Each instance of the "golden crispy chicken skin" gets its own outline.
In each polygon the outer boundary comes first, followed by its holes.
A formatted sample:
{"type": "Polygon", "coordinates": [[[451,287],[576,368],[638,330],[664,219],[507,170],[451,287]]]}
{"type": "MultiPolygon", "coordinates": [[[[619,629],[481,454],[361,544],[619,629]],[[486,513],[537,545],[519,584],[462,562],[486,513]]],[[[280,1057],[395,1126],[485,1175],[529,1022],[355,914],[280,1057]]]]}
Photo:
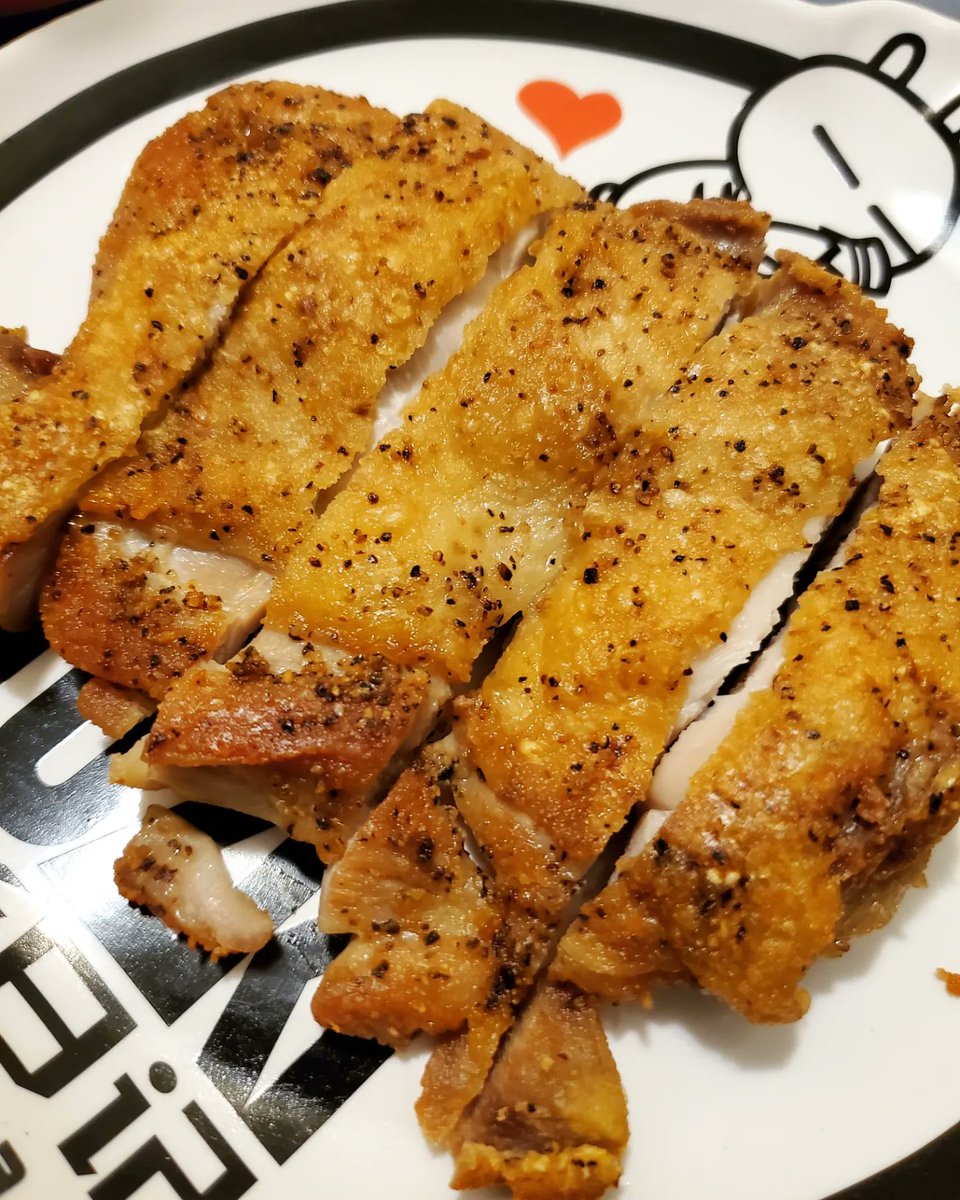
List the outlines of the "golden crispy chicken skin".
{"type": "Polygon", "coordinates": [[[855,489],[855,469],[909,414],[916,383],[907,360],[908,342],[858,290],[805,260],[787,257],[777,277],[759,289],[753,314],[714,339],[666,400],[637,415],[645,435],[625,449],[589,497],[582,536],[562,576],[540,604],[535,620],[525,621],[475,699],[464,702],[459,737],[465,749],[458,791],[460,809],[499,877],[532,902],[553,911],[567,898],[562,885],[578,882],[649,785],[650,773],[672,732],[703,655],[721,649],[742,607],[784,556],[804,550],[819,530],[841,512],[855,489]]]}
{"type": "Polygon", "coordinates": [[[468,679],[474,660],[493,629],[532,600],[549,576],[549,562],[565,545],[563,520],[603,462],[630,433],[641,398],[660,394],[715,327],[732,301],[748,287],[766,222],[742,206],[714,203],[646,206],[620,213],[604,205],[583,204],[558,215],[533,251],[537,262],[503,283],[453,359],[405,412],[402,422],[359,467],[355,481],[331,505],[312,545],[292,559],[271,606],[272,620],[301,634],[322,635],[357,654],[382,653],[459,681],[468,679]]]}
{"type": "MultiPolygon", "coordinates": [[[[37,538],[29,554],[17,554],[8,547],[0,549],[0,629],[19,630],[27,628],[34,617],[36,597],[42,575],[49,565],[55,550],[57,532],[54,523],[50,523],[37,538]]],[[[0,409],[23,398],[33,388],[40,386],[56,365],[59,356],[30,346],[26,339],[26,330],[0,328],[0,409]]]]}
{"type": "Polygon", "coordinates": [[[275,573],[320,499],[370,443],[378,396],[392,372],[410,360],[447,304],[479,279],[491,254],[543,204],[579,191],[491,130],[480,118],[440,101],[425,114],[398,121],[382,154],[370,154],[328,186],[322,207],[266,265],[247,293],[205,373],[178,395],[160,423],[143,434],[135,457],[113,464],[82,499],[83,515],[71,528],[42,607],[50,641],[76,665],[159,697],[190,664],[208,656],[222,661],[234,652],[261,620],[271,580],[245,564],[275,573]],[[172,562],[173,576],[131,563],[128,543],[145,529],[153,543],[143,551],[172,562]]]}
{"type": "Polygon", "coordinates": [[[185,934],[191,947],[208,950],[214,962],[225,955],[251,953],[263,947],[273,935],[271,916],[233,885],[216,842],[174,812],[159,805],[149,806],[140,831],[133,837],[115,864],[115,880],[121,895],[130,902],[148,908],[175,932],[185,934]]]}
{"type": "MultiPolygon", "coordinates": [[[[209,97],[203,109],[188,114],[148,144],[137,159],[97,253],[91,285],[91,302],[107,294],[128,269],[127,264],[144,238],[174,238],[170,250],[185,249],[206,239],[210,254],[220,255],[219,241],[229,225],[241,224],[241,232],[259,232],[274,237],[274,246],[313,211],[325,186],[360,156],[387,145],[396,116],[359,98],[346,97],[320,88],[277,81],[234,84],[209,97]]],[[[264,258],[274,248],[263,242],[264,258]]]]}
{"type": "MultiPolygon", "coordinates": [[[[550,933],[589,867],[649,788],[653,767],[669,738],[702,664],[723,643],[750,594],[784,557],[809,549],[812,520],[819,529],[842,510],[856,486],[855,469],[892,430],[905,424],[915,383],[907,361],[908,343],[858,291],[805,260],[788,259],[777,279],[761,286],[751,316],[710,341],[668,396],[637,413],[642,430],[598,478],[585,509],[582,534],[560,577],[522,624],[477,694],[459,705],[453,783],[457,804],[494,876],[484,904],[502,915],[485,979],[479,977],[471,1011],[442,1014],[450,1034],[426,1069],[420,1115],[429,1136],[454,1140],[460,1113],[481,1090],[500,1038],[550,950],[550,933]]],[[[446,920],[474,917],[474,899],[459,893],[436,901],[446,920]]],[[[378,1014],[385,1027],[391,1018],[387,996],[380,992],[378,1014]]],[[[367,940],[362,909],[357,915],[356,939],[367,940]]],[[[427,1010],[423,1020],[438,1032],[440,1014],[427,1010]]],[[[403,983],[408,990],[415,964],[408,955],[403,983]]],[[[352,872],[352,846],[336,871],[352,872]]],[[[326,1011],[321,980],[315,1012],[326,1011]]]]}
{"type": "MultiPolygon", "coordinates": [[[[536,250],[536,262],[502,283],[450,362],[428,382],[397,428],[383,438],[291,556],[254,649],[274,667],[274,699],[285,709],[283,731],[299,756],[314,758],[314,779],[334,768],[340,689],[387,665],[407,675],[404,697],[408,749],[422,739],[452,681],[466,682],[475,659],[494,630],[532,600],[556,571],[571,536],[567,522],[579,507],[593,476],[632,432],[639,402],[663,391],[751,282],[767,221],[742,205],[715,202],[690,205],[648,205],[626,212],[585,202],[556,216],[536,250]],[[315,707],[317,665],[327,662],[330,711],[313,752],[290,714],[315,707]]],[[[166,698],[147,754],[171,766],[264,763],[267,728],[245,696],[245,671],[207,668],[201,680],[184,680],[166,698]]],[[[378,778],[389,767],[396,744],[370,745],[371,777],[378,778]]],[[[318,851],[328,860],[342,851],[342,844],[315,835],[318,851]]]]}
{"type": "Polygon", "coordinates": [[[851,933],[880,925],[891,914],[906,882],[917,879],[933,844],[954,825],[960,812],[960,759],[956,740],[960,719],[960,614],[956,611],[960,577],[956,547],[960,534],[960,430],[955,420],[939,415],[899,438],[881,465],[884,480],[877,505],[866,515],[846,549],[844,565],[822,574],[804,595],[787,631],[783,662],[770,688],[751,696],[726,740],[693,778],[686,796],[649,846],[621,865],[619,877],[587,907],[563,940],[552,974],[612,999],[646,999],[654,983],[683,972],[755,1022],[793,1021],[805,1012],[809,996],[798,986],[809,964],[851,933]]]}
{"type": "Polygon", "coordinates": [[[204,671],[194,672],[178,692],[193,709],[194,718],[181,733],[177,728],[162,733],[154,729],[150,736],[150,761],[161,764],[174,763],[184,766],[201,766],[215,754],[230,754],[240,764],[253,767],[287,763],[299,764],[308,752],[319,760],[329,759],[333,786],[371,783],[380,769],[371,765],[371,752],[382,743],[396,748],[407,732],[413,708],[419,701],[423,673],[399,669],[386,662],[363,662],[352,669],[347,663],[332,692],[324,662],[310,661],[299,674],[303,687],[298,704],[292,705],[282,674],[275,673],[252,646],[226,667],[246,706],[240,713],[236,732],[214,712],[207,721],[202,715],[209,698],[204,671]],[[247,741],[248,724],[256,727],[258,737],[247,741]],[[231,745],[234,738],[240,738],[240,747],[231,745]]]}
{"type": "Polygon", "coordinates": [[[183,379],[200,364],[245,287],[277,246],[315,210],[325,183],[361,155],[386,147],[395,119],[388,113],[319,89],[283,84],[244,84],[217,94],[201,112],[189,114],[146,148],[134,168],[100,251],[88,315],[49,379],[0,409],[0,548],[22,544],[71,507],[81,487],[112,460],[133,450],[145,419],[170,401],[183,379]]]}
{"type": "MultiPolygon", "coordinates": [[[[748,597],[783,556],[808,548],[809,521],[823,523],[839,514],[855,487],[854,468],[909,412],[913,386],[903,337],[854,289],[809,263],[793,260],[774,283],[765,284],[752,316],[710,341],[671,393],[637,410],[637,428],[642,430],[599,477],[583,513],[583,531],[561,575],[521,626],[476,695],[459,703],[453,783],[457,804],[491,868],[504,927],[471,1013],[455,1014],[455,1022],[496,1020],[488,1000],[495,978],[505,971],[518,988],[542,959],[547,935],[581,879],[648,788],[653,767],[670,736],[698,661],[721,645],[748,597]]],[[[438,902],[472,914],[473,899],[465,890],[438,902]]],[[[351,847],[336,873],[359,871],[351,847]]],[[[370,936],[358,923],[357,938],[370,936]]]]}
{"type": "Polygon", "coordinates": [[[317,212],[265,267],[239,306],[224,341],[201,379],[177,398],[165,420],[142,436],[135,459],[115,464],[83,498],[86,511],[144,521],[190,544],[218,546],[253,562],[269,562],[295,541],[319,494],[334,484],[370,441],[377,396],[391,376],[421,346],[444,307],[483,276],[489,257],[541,210],[578,196],[579,188],[467,110],[439,100],[425,112],[397,121],[381,153],[366,156],[330,185],[317,212]]]}

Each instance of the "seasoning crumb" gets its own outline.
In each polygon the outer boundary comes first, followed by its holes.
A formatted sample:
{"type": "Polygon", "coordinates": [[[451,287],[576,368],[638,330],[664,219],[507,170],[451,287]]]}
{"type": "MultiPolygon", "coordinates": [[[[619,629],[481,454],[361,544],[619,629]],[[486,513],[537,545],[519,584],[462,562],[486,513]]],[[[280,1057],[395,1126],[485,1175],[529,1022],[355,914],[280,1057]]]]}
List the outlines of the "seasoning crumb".
{"type": "Polygon", "coordinates": [[[937,978],[943,981],[949,994],[952,996],[960,997],[960,973],[951,972],[941,967],[936,970],[936,974],[937,978]]]}

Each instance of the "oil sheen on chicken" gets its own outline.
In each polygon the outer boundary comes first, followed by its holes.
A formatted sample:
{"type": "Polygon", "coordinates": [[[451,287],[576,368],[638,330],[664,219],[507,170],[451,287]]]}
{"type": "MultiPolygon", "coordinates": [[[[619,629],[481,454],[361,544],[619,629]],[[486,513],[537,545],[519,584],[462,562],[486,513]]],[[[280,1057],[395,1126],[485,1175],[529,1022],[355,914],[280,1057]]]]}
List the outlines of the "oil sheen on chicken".
{"type": "Polygon", "coordinates": [[[422,345],[445,306],[482,277],[488,259],[552,194],[576,194],[576,186],[519,154],[473,113],[439,101],[424,114],[397,122],[384,154],[369,154],[329,185],[318,211],[267,264],[250,287],[205,372],[178,395],[160,423],[143,433],[136,456],[110,466],[83,499],[83,513],[72,525],[43,603],[44,626],[53,645],[79,667],[160,698],[169,683],[200,658],[230,658],[261,621],[273,578],[322,498],[370,443],[379,391],[422,345]],[[152,554],[175,566],[171,580],[132,563],[125,543],[148,537],[152,554]],[[226,588],[212,588],[205,583],[218,564],[226,588]]]}
{"type": "Polygon", "coordinates": [[[66,514],[81,488],[111,461],[134,450],[143,422],[170,402],[183,380],[201,364],[246,286],[277,247],[316,210],[325,185],[356,158],[389,146],[396,118],[383,110],[319,89],[286,84],[242,84],[215,95],[203,110],[187,115],[145,148],[135,165],[99,251],[87,316],[51,375],[10,404],[0,405],[0,548],[13,555],[66,514]]]}
{"type": "Polygon", "coordinates": [[[822,574],[804,595],[786,633],[782,663],[770,687],[751,694],[719,750],[694,774],[685,797],[648,846],[621,864],[618,877],[583,913],[562,942],[553,974],[606,997],[646,1001],[655,982],[688,977],[757,1022],[791,1021],[802,1015],[810,1000],[799,984],[810,963],[852,933],[875,927],[888,917],[907,883],[918,880],[931,846],[953,826],[960,811],[960,761],[955,746],[960,713],[960,667],[955,649],[960,622],[955,610],[958,566],[954,549],[960,527],[960,437],[955,420],[940,413],[899,439],[883,462],[881,495],[850,541],[843,565],[822,574]]]}
{"type": "Polygon", "coordinates": [[[661,394],[750,284],[766,222],[742,205],[711,202],[688,205],[647,205],[625,213],[589,202],[557,215],[535,251],[536,261],[497,288],[485,312],[469,327],[462,349],[427,384],[398,427],[381,440],[291,557],[268,610],[263,637],[227,669],[208,668],[181,681],[162,707],[148,755],[156,766],[297,764],[303,798],[291,820],[327,859],[336,858],[364,812],[370,780],[380,780],[398,748],[425,734],[438,701],[468,681],[475,658],[496,629],[533,599],[556,572],[590,481],[635,429],[635,413],[645,398],[661,394]],[[364,755],[361,789],[343,790],[345,755],[355,776],[357,751],[364,755]]]}

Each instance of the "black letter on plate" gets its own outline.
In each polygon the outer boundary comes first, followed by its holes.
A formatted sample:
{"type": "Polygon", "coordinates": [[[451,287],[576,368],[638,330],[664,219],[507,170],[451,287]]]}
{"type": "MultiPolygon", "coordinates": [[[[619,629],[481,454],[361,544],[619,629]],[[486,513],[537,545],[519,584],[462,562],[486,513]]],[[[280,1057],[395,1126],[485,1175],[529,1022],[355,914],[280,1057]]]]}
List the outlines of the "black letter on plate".
{"type": "Polygon", "coordinates": [[[5,1141],[0,1144],[0,1195],[5,1193],[25,1178],[26,1172],[21,1160],[9,1142],[5,1141]]]}
{"type": "Polygon", "coordinates": [[[124,1074],[114,1084],[118,1094],[107,1106],[61,1143],[59,1148],[76,1175],[92,1174],[95,1170],[90,1160],[150,1107],[147,1100],[128,1075],[124,1074]]]}
{"type": "Polygon", "coordinates": [[[71,944],[55,943],[36,927],[24,934],[0,954],[0,987],[11,982],[62,1049],[33,1072],[27,1069],[4,1034],[0,1030],[0,1064],[18,1085],[47,1098],[53,1096],[116,1045],[135,1027],[133,1021],[86,959],[71,944]],[[53,948],[58,948],[104,1010],[104,1015],[79,1036],[74,1035],[59,1015],[54,1005],[25,973],[27,968],[53,948]]]}
{"type": "Polygon", "coordinates": [[[282,932],[253,958],[201,1054],[198,1062],[278,1164],[284,1162],[323,1124],[392,1053],[375,1042],[318,1030],[316,1040],[256,1101],[248,1101],[304,987],[324,971],[332,956],[329,939],[319,935],[312,921],[282,932]]]}
{"type": "Polygon", "coordinates": [[[182,1111],[224,1167],[224,1172],[204,1191],[198,1191],[175,1162],[162,1142],[153,1136],[90,1191],[91,1200],[128,1200],[145,1183],[156,1175],[162,1176],[181,1200],[236,1200],[256,1182],[255,1176],[230,1147],[226,1140],[195,1102],[191,1102],[182,1111]]]}

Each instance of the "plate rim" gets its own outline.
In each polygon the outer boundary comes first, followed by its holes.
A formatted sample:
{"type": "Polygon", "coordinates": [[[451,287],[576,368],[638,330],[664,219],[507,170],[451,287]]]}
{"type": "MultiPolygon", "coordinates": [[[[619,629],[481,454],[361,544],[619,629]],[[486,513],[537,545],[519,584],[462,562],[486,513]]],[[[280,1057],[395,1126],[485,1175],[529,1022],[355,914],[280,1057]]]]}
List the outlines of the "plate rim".
{"type": "MultiPolygon", "coordinates": [[[[343,10],[418,7],[425,12],[433,0],[316,0],[305,5],[301,0],[283,0],[279,6],[268,0],[244,0],[243,9],[258,9],[265,15],[235,22],[225,4],[217,8],[225,16],[220,29],[198,38],[188,34],[171,49],[136,61],[104,77],[98,70],[96,81],[20,125],[0,143],[0,180],[5,155],[20,145],[21,136],[37,130],[100,85],[127,73],[140,73],[151,63],[190,48],[217,41],[234,32],[272,20],[301,21],[311,13],[333,7],[343,10]]],[[[928,1189],[955,1177],[960,1166],[960,1120],[926,1144],[874,1174],[833,1193],[824,1200],[907,1200],[919,1194],[934,1195],[928,1189]]],[[[931,37],[943,32],[956,40],[960,49],[960,20],[898,0],[851,0],[830,8],[816,6],[808,0],[740,0],[737,9],[769,13],[777,11],[804,22],[821,23],[842,13],[844,19],[883,10],[931,37]]],[[[709,0],[680,0],[672,6],[668,0],[591,0],[488,0],[483,15],[493,21],[502,3],[514,9],[546,12],[566,6],[574,21],[591,9],[658,20],[702,30],[720,39],[744,41],[738,34],[725,34],[709,25],[691,25],[695,11],[710,12],[709,0]]],[[[101,18],[129,7],[129,0],[98,0],[90,6],[61,15],[0,48],[0,79],[9,65],[16,68],[8,76],[27,70],[35,79],[48,73],[30,61],[44,54],[50,38],[94,27],[101,18]]],[[[36,182],[113,130],[161,105],[208,87],[217,87],[218,79],[196,85],[179,80],[176,92],[125,115],[32,177],[12,195],[6,195],[4,182],[0,182],[0,211],[36,182]]],[[[637,55],[618,47],[588,43],[589,47],[641,61],[665,62],[655,54],[637,55]]],[[[524,40],[511,33],[469,31],[451,35],[459,37],[500,37],[512,41],[524,40]]],[[[398,40],[379,34],[342,45],[398,40]]],[[[284,55],[284,61],[318,52],[317,46],[284,55]]],[[[547,37],[541,40],[582,47],[585,42],[547,37]]],[[[409,37],[447,37],[451,32],[405,34],[409,37]]],[[[794,57],[755,42],[759,48],[786,59],[794,57]]],[[[268,60],[253,69],[269,68],[268,60]]]]}

